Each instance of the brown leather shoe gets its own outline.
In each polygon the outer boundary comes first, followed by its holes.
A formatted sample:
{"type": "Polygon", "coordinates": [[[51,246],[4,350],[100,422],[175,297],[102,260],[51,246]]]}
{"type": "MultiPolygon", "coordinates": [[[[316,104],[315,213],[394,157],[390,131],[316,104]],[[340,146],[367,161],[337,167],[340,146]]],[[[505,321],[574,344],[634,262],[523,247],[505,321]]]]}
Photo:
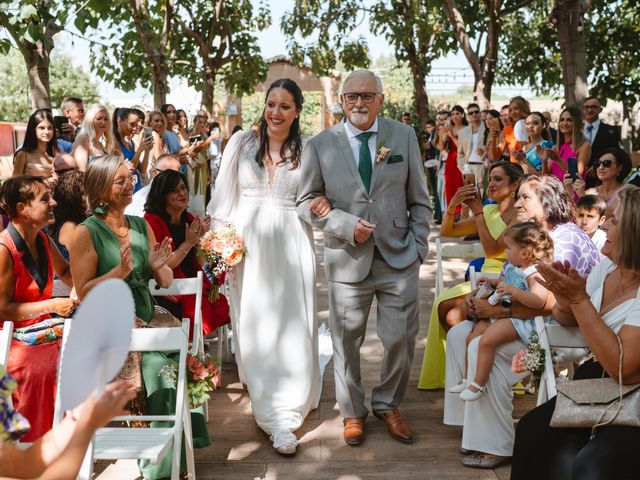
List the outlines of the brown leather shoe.
{"type": "Polygon", "coordinates": [[[364,440],[364,418],[344,418],[343,422],[344,426],[343,436],[344,440],[348,445],[352,446],[356,446],[362,444],[364,440]]]}
{"type": "Polygon", "coordinates": [[[393,409],[385,412],[373,412],[374,415],[385,422],[389,434],[394,438],[404,443],[412,443],[413,439],[413,433],[408,425],[397,409],[393,409]]]}

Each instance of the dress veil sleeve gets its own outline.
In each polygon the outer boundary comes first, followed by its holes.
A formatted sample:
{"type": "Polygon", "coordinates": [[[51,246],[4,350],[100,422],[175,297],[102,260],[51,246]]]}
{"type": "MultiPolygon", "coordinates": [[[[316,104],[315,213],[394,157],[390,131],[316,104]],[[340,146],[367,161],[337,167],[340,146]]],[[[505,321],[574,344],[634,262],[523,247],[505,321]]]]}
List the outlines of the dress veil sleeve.
{"type": "Polygon", "coordinates": [[[234,217],[240,195],[239,180],[238,176],[240,156],[243,145],[253,136],[253,132],[239,132],[231,137],[223,153],[219,173],[215,183],[215,187],[212,195],[207,207],[207,212],[214,218],[230,220],[234,217]]]}

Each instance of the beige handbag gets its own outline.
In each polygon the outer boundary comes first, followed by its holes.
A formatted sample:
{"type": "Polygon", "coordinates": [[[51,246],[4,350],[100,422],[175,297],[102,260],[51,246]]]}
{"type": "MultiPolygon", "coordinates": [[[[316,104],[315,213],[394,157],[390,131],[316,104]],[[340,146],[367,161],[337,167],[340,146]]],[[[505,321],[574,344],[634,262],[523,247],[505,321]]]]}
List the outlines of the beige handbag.
{"type": "Polygon", "coordinates": [[[550,426],[565,428],[591,428],[591,438],[593,438],[598,427],[606,425],[619,425],[640,427],[640,383],[625,386],[621,382],[622,377],[623,349],[620,339],[617,335],[620,350],[618,382],[611,378],[589,379],[564,382],[557,385],[557,399],[550,426]]]}

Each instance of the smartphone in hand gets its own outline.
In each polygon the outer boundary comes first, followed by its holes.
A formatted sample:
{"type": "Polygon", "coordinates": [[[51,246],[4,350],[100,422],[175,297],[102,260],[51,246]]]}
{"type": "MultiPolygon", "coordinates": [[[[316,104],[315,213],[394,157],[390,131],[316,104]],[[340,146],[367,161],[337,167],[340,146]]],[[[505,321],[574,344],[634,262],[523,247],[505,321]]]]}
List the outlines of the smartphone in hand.
{"type": "Polygon", "coordinates": [[[570,157],[567,159],[568,167],[568,172],[571,176],[572,180],[574,181],[578,179],[578,159],[575,157],[570,157]]]}

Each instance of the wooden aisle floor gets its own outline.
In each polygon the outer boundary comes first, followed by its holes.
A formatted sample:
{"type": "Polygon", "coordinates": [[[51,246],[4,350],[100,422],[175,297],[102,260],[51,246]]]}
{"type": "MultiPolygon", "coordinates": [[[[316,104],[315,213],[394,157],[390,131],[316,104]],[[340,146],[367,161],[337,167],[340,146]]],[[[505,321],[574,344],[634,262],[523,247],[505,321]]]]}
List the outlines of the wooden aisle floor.
{"type": "MultiPolygon", "coordinates": [[[[433,300],[435,272],[434,234],[430,238],[431,250],[420,271],[420,326],[409,386],[400,409],[416,434],[414,444],[406,445],[391,438],[381,421],[370,415],[366,422],[366,442],[358,447],[349,447],[342,441],[342,422],[335,400],[332,362],[325,372],[320,407],[312,412],[298,433],[299,445],[297,455],[287,459],[274,452],[267,437],[254,423],[247,393],[240,384],[233,362],[224,364],[223,388],[215,391],[209,405],[210,416],[209,425],[213,445],[195,452],[197,478],[205,480],[350,480],[509,479],[510,467],[506,465],[494,470],[480,470],[465,468],[461,463],[462,456],[458,451],[461,438],[461,428],[442,425],[443,390],[421,391],[416,388],[422,362],[429,314],[433,300]]],[[[366,339],[362,349],[362,380],[368,395],[378,379],[382,348],[376,335],[375,302],[369,320],[366,339]]],[[[103,480],[130,480],[139,476],[135,461],[120,461],[115,463],[98,462],[95,478],[103,480]]],[[[322,261],[321,237],[316,234],[316,246],[318,266],[318,288],[319,322],[328,322],[327,290],[322,261]]],[[[445,266],[445,283],[452,286],[462,280],[466,265],[463,261],[446,261],[445,266]]],[[[516,418],[536,405],[532,395],[516,395],[516,418]]]]}

